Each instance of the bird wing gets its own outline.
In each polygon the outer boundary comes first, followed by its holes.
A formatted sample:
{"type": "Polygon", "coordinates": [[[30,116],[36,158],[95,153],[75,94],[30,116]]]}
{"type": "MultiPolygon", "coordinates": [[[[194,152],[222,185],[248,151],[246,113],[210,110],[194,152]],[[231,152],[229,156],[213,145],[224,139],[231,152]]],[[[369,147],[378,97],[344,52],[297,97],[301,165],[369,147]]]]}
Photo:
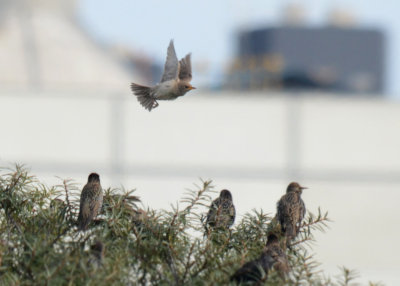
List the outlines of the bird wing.
{"type": "Polygon", "coordinates": [[[209,208],[208,215],[207,213],[207,218],[206,222],[212,226],[214,226],[216,222],[216,217],[219,207],[220,203],[218,198],[214,200],[209,208]]]}
{"type": "Polygon", "coordinates": [[[235,208],[235,207],[232,202],[229,209],[229,221],[228,225],[231,226],[232,226],[235,220],[236,213],[235,208]]]}
{"type": "Polygon", "coordinates": [[[175,79],[178,77],[179,69],[179,65],[174,46],[173,41],[174,40],[171,40],[167,51],[167,56],[162,77],[161,82],[163,82],[175,79]]]}
{"type": "Polygon", "coordinates": [[[295,222],[296,228],[296,232],[297,234],[300,230],[301,225],[302,221],[304,218],[306,211],[305,205],[303,200],[301,199],[300,198],[299,207],[298,216],[296,221],[295,222]]]}
{"type": "Polygon", "coordinates": [[[300,222],[304,219],[306,212],[306,208],[303,200],[300,201],[301,205],[301,212],[300,219],[299,223],[302,223],[300,222]]]}
{"type": "Polygon", "coordinates": [[[278,201],[277,206],[277,213],[278,219],[280,224],[282,225],[284,221],[284,216],[286,216],[285,211],[285,207],[283,203],[283,197],[278,201]]]}
{"type": "Polygon", "coordinates": [[[192,79],[192,75],[191,58],[191,54],[189,54],[187,55],[179,61],[179,79],[185,81],[191,81],[192,79]]]}
{"type": "Polygon", "coordinates": [[[83,189],[81,194],[80,203],[80,210],[78,218],[78,222],[79,226],[81,229],[85,229],[90,221],[91,220],[90,199],[89,195],[90,195],[91,190],[91,186],[90,184],[86,184],[83,189]]]}
{"type": "Polygon", "coordinates": [[[287,257],[285,253],[281,248],[279,245],[273,245],[269,247],[268,246],[267,253],[269,256],[268,260],[267,258],[268,267],[270,270],[273,266],[274,269],[283,274],[287,273],[289,271],[289,267],[287,257]]]}
{"type": "Polygon", "coordinates": [[[95,196],[97,197],[91,201],[90,206],[92,218],[91,219],[95,218],[100,212],[102,205],[103,201],[103,197],[101,191],[101,186],[99,185],[97,186],[96,187],[96,193],[98,193],[99,194],[95,196]]]}
{"type": "Polygon", "coordinates": [[[268,268],[266,268],[263,264],[262,259],[258,259],[252,260],[246,263],[239,269],[238,269],[232,277],[233,280],[235,280],[240,283],[244,283],[249,282],[251,281],[260,283],[261,281],[260,280],[267,277],[268,273],[268,268]]]}
{"type": "Polygon", "coordinates": [[[87,221],[89,219],[90,215],[90,203],[88,199],[87,198],[83,200],[80,205],[80,210],[82,215],[82,219],[83,221],[87,221]]]}

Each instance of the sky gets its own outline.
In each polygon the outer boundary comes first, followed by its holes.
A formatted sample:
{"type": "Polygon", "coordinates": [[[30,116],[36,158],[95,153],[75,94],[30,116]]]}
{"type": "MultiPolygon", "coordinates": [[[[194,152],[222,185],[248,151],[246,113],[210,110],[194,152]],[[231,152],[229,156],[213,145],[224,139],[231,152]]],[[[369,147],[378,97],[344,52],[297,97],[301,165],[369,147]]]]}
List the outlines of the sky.
{"type": "Polygon", "coordinates": [[[400,57],[396,52],[400,47],[400,18],[397,13],[400,9],[400,1],[392,0],[371,1],[355,0],[338,1],[328,0],[314,0],[292,1],[273,0],[231,1],[226,0],[214,1],[207,0],[190,2],[181,0],[159,1],[155,0],[139,1],[117,0],[112,1],[100,0],[80,0],[78,9],[79,19],[81,23],[93,37],[100,41],[111,45],[115,44],[127,46],[137,52],[141,52],[157,59],[161,64],[164,60],[166,48],[170,39],[174,39],[178,57],[183,57],[187,52],[192,52],[194,62],[206,62],[213,77],[222,74],[228,62],[235,54],[235,37],[238,31],[251,27],[276,25],[281,22],[283,11],[290,3],[302,3],[306,13],[307,25],[314,26],[326,25],[329,13],[334,9],[348,9],[352,12],[360,26],[380,29],[384,32],[386,41],[386,93],[390,98],[400,100],[400,83],[397,79],[400,74],[400,57]]]}

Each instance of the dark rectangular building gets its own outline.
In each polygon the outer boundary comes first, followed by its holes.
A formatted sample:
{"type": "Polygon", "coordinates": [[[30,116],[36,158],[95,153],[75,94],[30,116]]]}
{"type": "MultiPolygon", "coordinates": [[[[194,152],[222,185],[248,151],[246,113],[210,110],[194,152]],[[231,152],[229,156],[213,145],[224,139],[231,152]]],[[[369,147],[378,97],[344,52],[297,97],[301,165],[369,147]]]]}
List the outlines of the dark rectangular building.
{"type": "Polygon", "coordinates": [[[247,68],[250,74],[246,76],[250,81],[248,86],[263,86],[263,83],[274,84],[283,88],[295,88],[327,90],[338,92],[374,93],[379,95],[384,89],[384,37],[382,31],[371,29],[326,27],[318,28],[296,27],[275,27],[242,32],[239,36],[238,64],[232,69],[231,73],[235,74],[235,69],[242,74],[247,68]]]}

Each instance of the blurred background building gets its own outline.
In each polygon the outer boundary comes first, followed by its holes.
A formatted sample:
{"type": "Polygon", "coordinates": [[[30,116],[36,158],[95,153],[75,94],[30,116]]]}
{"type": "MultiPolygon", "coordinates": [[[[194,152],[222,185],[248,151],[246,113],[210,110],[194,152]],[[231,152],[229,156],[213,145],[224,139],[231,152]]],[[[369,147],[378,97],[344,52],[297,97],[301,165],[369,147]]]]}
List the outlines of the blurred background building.
{"type": "Polygon", "coordinates": [[[228,71],[225,87],[232,89],[248,89],[252,90],[269,89],[288,89],[337,92],[349,94],[358,93],[376,95],[383,95],[384,88],[385,62],[385,44],[383,32],[379,29],[360,27],[351,12],[343,10],[335,10],[330,14],[327,25],[312,28],[306,20],[305,6],[292,4],[286,8],[283,17],[283,23],[279,26],[272,27],[254,28],[240,32],[237,37],[237,52],[236,57],[228,71]]]}
{"type": "Polygon", "coordinates": [[[84,0],[79,1],[25,0],[0,0],[0,97],[2,132],[0,143],[0,166],[23,163],[48,184],[60,184],[60,178],[74,178],[82,187],[91,171],[100,172],[104,187],[124,185],[127,189],[136,188],[146,207],[167,208],[181,198],[186,189],[201,178],[213,179],[217,191],[226,188],[232,190],[239,217],[253,208],[262,208],[273,215],[278,200],[290,181],[298,180],[310,189],[304,194],[308,209],[315,212],[319,206],[330,213],[333,222],[329,231],[318,236],[315,250],[323,268],[331,274],[337,273],[337,266],[343,265],[359,270],[363,280],[383,281],[388,285],[399,285],[400,279],[398,274],[400,253],[397,249],[398,202],[400,198],[400,104],[387,96],[386,87],[393,53],[387,53],[389,39],[383,27],[359,25],[350,12],[335,10],[327,15],[329,25],[307,26],[306,8],[288,6],[280,22],[235,26],[238,20],[244,21],[260,11],[243,2],[196,2],[187,13],[180,13],[180,2],[143,2],[84,0]],[[130,82],[149,84],[159,81],[168,43],[171,38],[175,39],[178,57],[193,52],[194,74],[193,84],[201,88],[175,101],[161,102],[159,107],[150,113],[143,109],[131,94],[130,82]],[[370,248],[372,242],[379,242],[380,248],[370,248]]]}
{"type": "Polygon", "coordinates": [[[112,92],[125,90],[128,82],[133,78],[139,80],[152,80],[153,61],[149,59],[120,48],[99,44],[82,28],[76,16],[77,1],[62,1],[40,0],[35,1],[21,0],[1,0],[0,27],[0,88],[7,88],[25,90],[67,90],[71,89],[90,90],[100,90],[112,92]]]}
{"type": "Polygon", "coordinates": [[[316,28],[284,26],[280,27],[265,28],[243,32],[239,35],[238,44],[238,56],[230,70],[226,85],[231,89],[293,89],[312,90],[348,93],[364,93],[378,95],[382,95],[384,87],[384,38],[381,31],[369,29],[342,27],[326,27],[316,28]]]}

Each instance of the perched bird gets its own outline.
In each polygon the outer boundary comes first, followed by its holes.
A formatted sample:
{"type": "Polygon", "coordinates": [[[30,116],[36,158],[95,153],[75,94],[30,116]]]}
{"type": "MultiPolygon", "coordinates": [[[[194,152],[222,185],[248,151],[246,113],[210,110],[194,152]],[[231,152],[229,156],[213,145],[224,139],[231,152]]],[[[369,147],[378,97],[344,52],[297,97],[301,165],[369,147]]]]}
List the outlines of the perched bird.
{"type": "Polygon", "coordinates": [[[196,88],[190,84],[192,77],[191,58],[191,54],[188,54],[178,62],[174,46],[172,39],[168,47],[167,56],[162,77],[161,82],[152,87],[143,86],[135,83],[131,83],[131,89],[136,96],[141,105],[150,111],[158,106],[157,100],[172,100],[184,95],[189,91],[196,88]]]}
{"type": "Polygon", "coordinates": [[[103,200],[103,194],[99,176],[97,173],[91,173],[88,178],[88,182],[84,187],[81,193],[80,200],[80,209],[77,222],[79,230],[86,230],[89,224],[97,215],[100,211],[102,206],[103,200]]]}
{"type": "Polygon", "coordinates": [[[288,259],[286,255],[284,250],[281,247],[279,243],[278,237],[274,234],[269,234],[271,235],[268,235],[266,247],[267,247],[267,251],[266,251],[269,256],[273,258],[274,263],[273,264],[273,269],[277,271],[281,276],[283,276],[289,273],[290,268],[288,263],[288,259]]]}
{"type": "Polygon", "coordinates": [[[264,281],[268,278],[268,274],[269,270],[273,267],[279,274],[283,276],[289,272],[289,267],[287,257],[285,253],[282,249],[279,244],[279,240],[275,234],[269,234],[266,246],[259,258],[253,260],[246,263],[234,273],[231,277],[231,281],[235,281],[237,283],[256,282],[260,282],[264,281]]]}
{"type": "Polygon", "coordinates": [[[235,218],[236,213],[234,203],[233,205],[232,195],[230,191],[224,189],[220,192],[220,196],[212,202],[207,215],[206,222],[206,232],[208,232],[208,226],[214,229],[227,229],[233,225],[235,218]]]}
{"type": "Polygon", "coordinates": [[[92,269],[96,269],[102,266],[103,265],[104,251],[104,246],[102,242],[100,241],[96,241],[90,248],[90,257],[88,261],[88,266],[94,268],[92,269]]]}
{"type": "Polygon", "coordinates": [[[292,182],[287,186],[286,194],[281,197],[277,204],[277,217],[280,224],[282,232],[285,234],[288,243],[297,236],[300,228],[300,225],[305,215],[306,210],[304,202],[301,198],[302,190],[308,188],[300,186],[297,182],[292,182]]]}

